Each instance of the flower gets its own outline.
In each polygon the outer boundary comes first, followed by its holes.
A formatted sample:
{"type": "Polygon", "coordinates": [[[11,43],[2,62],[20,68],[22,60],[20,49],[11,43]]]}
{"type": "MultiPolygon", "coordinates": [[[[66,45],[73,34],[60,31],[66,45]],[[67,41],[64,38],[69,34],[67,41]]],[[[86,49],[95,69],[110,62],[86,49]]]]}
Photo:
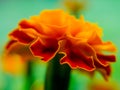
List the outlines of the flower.
{"type": "Polygon", "coordinates": [[[109,51],[113,52],[117,50],[116,49],[114,45],[110,42],[104,42],[101,40],[102,32],[101,28],[95,24],[87,22],[85,22],[83,16],[81,16],[79,21],[77,21],[73,23],[72,24],[70,28],[71,28],[67,34],[68,37],[66,42],[64,42],[64,48],[62,53],[66,54],[64,55],[67,55],[62,58],[61,63],[67,63],[73,68],[81,68],[87,71],[93,71],[97,70],[102,73],[104,77],[107,81],[107,76],[109,76],[111,72],[110,63],[111,62],[115,62],[115,56],[113,55],[106,55],[105,56],[104,51],[109,51]]]}
{"type": "Polygon", "coordinates": [[[106,73],[105,74],[105,76],[109,76],[110,74],[110,64],[111,62],[115,62],[115,55],[105,55],[103,51],[116,51],[116,49],[114,45],[110,42],[103,42],[101,39],[102,35],[102,31],[100,27],[98,25],[88,22],[87,23],[84,19],[82,15],[79,20],[75,18],[75,17],[68,14],[61,10],[45,10],[38,16],[33,16],[28,20],[25,19],[21,21],[16,29],[12,32],[9,35],[13,43],[7,45],[8,48],[11,48],[12,44],[14,43],[18,43],[23,46],[27,46],[28,47],[27,49],[31,52],[33,56],[38,57],[44,61],[50,61],[57,54],[62,54],[63,56],[60,61],[61,64],[67,63],[72,69],[77,69],[77,68],[86,70],[87,71],[92,71],[100,69],[102,74],[106,73]]]}
{"type": "MultiPolygon", "coordinates": [[[[8,35],[12,38],[11,39],[20,43],[23,45],[28,45],[33,54],[34,55],[40,57],[42,60],[43,56],[45,61],[51,60],[52,57],[54,57],[59,47],[58,42],[64,35],[66,33],[63,33],[67,30],[70,18],[70,16],[62,11],[63,10],[55,10],[53,11],[45,11],[40,14],[40,16],[34,16],[29,20],[22,20],[19,24],[18,28],[16,29],[11,33],[8,35]],[[52,17],[54,18],[51,18],[52,17]]],[[[12,46],[12,44],[11,44],[6,47],[8,47],[12,46]]]]}

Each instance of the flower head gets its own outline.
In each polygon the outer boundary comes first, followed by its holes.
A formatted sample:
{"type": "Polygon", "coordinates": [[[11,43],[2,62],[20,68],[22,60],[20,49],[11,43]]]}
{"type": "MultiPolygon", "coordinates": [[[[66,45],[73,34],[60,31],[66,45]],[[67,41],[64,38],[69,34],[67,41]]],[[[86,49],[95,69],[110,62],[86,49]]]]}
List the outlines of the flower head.
{"type": "MultiPolygon", "coordinates": [[[[115,62],[115,56],[113,55],[106,55],[102,52],[105,51],[114,51],[116,50],[114,46],[111,42],[104,42],[101,40],[102,32],[101,28],[97,25],[89,22],[86,22],[83,17],[82,15],[80,19],[77,19],[74,17],[66,13],[61,10],[45,10],[47,11],[43,11],[39,16],[34,16],[32,17],[28,20],[22,20],[19,24],[17,28],[12,32],[8,35],[11,37],[12,41],[15,41],[15,43],[19,43],[21,45],[29,47],[27,48],[35,57],[39,57],[41,59],[45,61],[48,61],[52,59],[57,54],[61,54],[65,55],[61,58],[60,63],[62,64],[67,63],[73,69],[80,68],[78,69],[83,69],[87,71],[93,71],[99,69],[101,69],[102,74],[104,71],[105,73],[105,75],[108,76],[110,75],[110,62],[115,62]]],[[[11,44],[7,46],[10,48],[12,46],[11,44]]]]}

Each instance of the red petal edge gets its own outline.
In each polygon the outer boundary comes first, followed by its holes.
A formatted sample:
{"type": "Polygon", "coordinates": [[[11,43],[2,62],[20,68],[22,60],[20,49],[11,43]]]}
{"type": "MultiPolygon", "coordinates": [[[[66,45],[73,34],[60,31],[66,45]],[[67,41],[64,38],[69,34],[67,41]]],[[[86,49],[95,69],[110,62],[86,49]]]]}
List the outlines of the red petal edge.
{"type": "Polygon", "coordinates": [[[7,50],[11,48],[11,46],[17,42],[18,41],[12,40],[10,40],[5,47],[6,50],[7,48],[7,50]]]}
{"type": "Polygon", "coordinates": [[[10,37],[11,37],[15,40],[16,40],[24,44],[27,44],[33,41],[35,39],[29,36],[25,33],[24,32],[17,29],[18,30],[14,30],[10,35],[9,33],[10,37]]]}
{"type": "Polygon", "coordinates": [[[61,54],[65,54],[64,55],[63,59],[62,57],[60,63],[62,64],[66,63],[73,69],[74,69],[78,68],[83,69],[87,71],[91,71],[95,70],[94,62],[93,61],[92,57],[85,57],[87,58],[80,56],[78,56],[71,52],[69,53],[71,54],[67,54],[63,52],[59,53],[61,54]]]}
{"type": "Polygon", "coordinates": [[[49,40],[47,41],[51,43],[48,43],[48,46],[42,44],[41,40],[39,38],[33,42],[30,46],[30,49],[34,56],[40,57],[42,60],[47,61],[51,60],[56,54],[59,48],[58,42],[55,40],[49,40]],[[49,45],[50,44],[52,45],[49,45]]]}

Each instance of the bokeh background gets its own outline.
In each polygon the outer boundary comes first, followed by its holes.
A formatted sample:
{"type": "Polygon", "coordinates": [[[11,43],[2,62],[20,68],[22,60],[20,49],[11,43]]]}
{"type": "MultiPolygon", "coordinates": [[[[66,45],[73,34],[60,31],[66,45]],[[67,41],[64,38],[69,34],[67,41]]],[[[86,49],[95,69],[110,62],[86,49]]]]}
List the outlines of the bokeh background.
{"type": "MultiPolygon", "coordinates": [[[[4,47],[8,40],[9,40],[8,35],[13,29],[17,27],[18,22],[22,19],[26,18],[27,20],[30,16],[34,15],[38,15],[42,10],[47,9],[62,9],[68,12],[70,12],[66,8],[64,4],[64,0],[0,0],[0,90],[24,90],[24,88],[26,80],[25,74],[26,70],[26,64],[22,62],[18,59],[13,61],[5,62],[2,58],[4,47]]],[[[103,39],[105,41],[111,41],[116,45],[117,49],[116,55],[117,57],[117,62],[112,64],[113,71],[110,79],[108,83],[106,84],[112,84],[110,85],[119,88],[118,90],[120,90],[120,41],[120,0],[85,0],[87,1],[87,3],[84,10],[83,10],[78,14],[80,14],[84,15],[85,19],[85,20],[96,23],[101,27],[103,28],[103,34],[104,32],[103,39]]],[[[98,72],[91,80],[91,78],[84,74],[83,74],[76,70],[73,70],[71,76],[70,82],[70,86],[69,90],[89,90],[89,86],[93,84],[97,81],[97,82],[101,82],[101,85],[104,81],[104,80],[100,74],[98,72]]],[[[45,73],[46,69],[46,63],[44,63],[38,60],[37,60],[33,62],[33,66],[32,71],[34,80],[33,85],[35,88],[32,90],[43,90],[45,73]]],[[[109,90],[113,90],[115,89],[111,89],[109,90]]]]}

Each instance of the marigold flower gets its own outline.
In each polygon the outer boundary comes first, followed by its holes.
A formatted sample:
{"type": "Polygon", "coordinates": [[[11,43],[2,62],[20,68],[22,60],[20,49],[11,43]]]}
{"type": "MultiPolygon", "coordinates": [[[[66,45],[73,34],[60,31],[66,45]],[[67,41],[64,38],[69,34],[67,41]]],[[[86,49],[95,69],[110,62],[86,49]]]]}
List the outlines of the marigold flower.
{"type": "MultiPolygon", "coordinates": [[[[32,17],[28,20],[23,20],[20,22],[18,27],[12,32],[9,35],[13,41],[19,43],[24,46],[25,45],[27,45],[32,54],[36,57],[40,57],[41,60],[47,61],[51,60],[56,54],[61,54],[65,55],[61,58],[60,63],[62,64],[67,63],[73,69],[80,68],[78,69],[83,69],[87,71],[93,71],[99,69],[103,70],[101,72],[103,73],[105,70],[105,75],[109,76],[110,72],[110,62],[115,62],[115,56],[113,55],[104,55],[103,51],[112,51],[112,52],[116,50],[115,46],[110,42],[104,42],[101,40],[102,32],[101,28],[95,24],[89,22],[85,22],[83,17],[82,15],[80,19],[77,19],[74,17],[66,13],[61,10],[45,10],[47,11],[43,11],[39,16],[34,16],[32,17]]],[[[9,49],[12,45],[12,43],[11,43],[8,45],[9,49]]]]}

